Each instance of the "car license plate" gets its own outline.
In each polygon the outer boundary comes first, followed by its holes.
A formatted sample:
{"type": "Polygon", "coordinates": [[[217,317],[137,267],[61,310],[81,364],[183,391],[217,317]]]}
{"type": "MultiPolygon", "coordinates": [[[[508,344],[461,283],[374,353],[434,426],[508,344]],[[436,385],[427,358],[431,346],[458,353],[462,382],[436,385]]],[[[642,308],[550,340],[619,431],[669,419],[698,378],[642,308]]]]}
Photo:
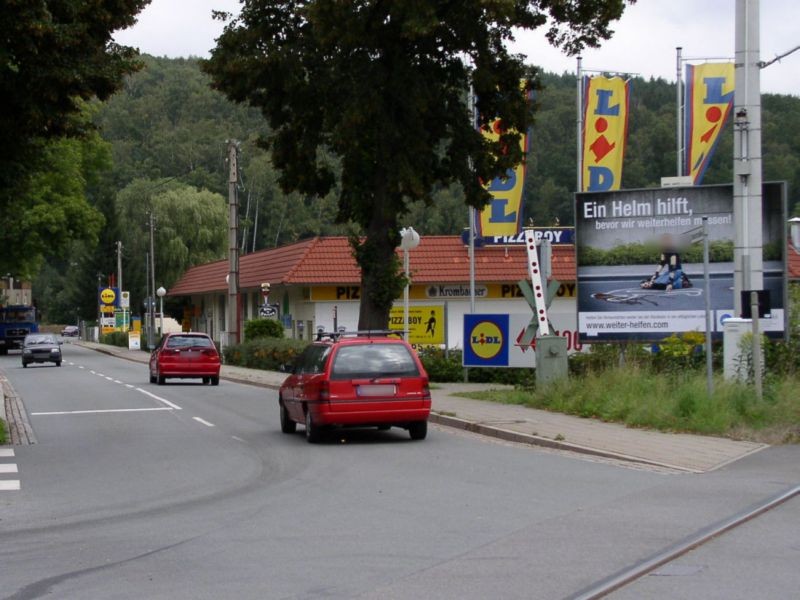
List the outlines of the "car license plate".
{"type": "Polygon", "coordinates": [[[357,393],[359,397],[379,397],[394,396],[396,392],[396,386],[392,384],[372,384],[368,385],[359,385],[357,388],[357,393]]]}

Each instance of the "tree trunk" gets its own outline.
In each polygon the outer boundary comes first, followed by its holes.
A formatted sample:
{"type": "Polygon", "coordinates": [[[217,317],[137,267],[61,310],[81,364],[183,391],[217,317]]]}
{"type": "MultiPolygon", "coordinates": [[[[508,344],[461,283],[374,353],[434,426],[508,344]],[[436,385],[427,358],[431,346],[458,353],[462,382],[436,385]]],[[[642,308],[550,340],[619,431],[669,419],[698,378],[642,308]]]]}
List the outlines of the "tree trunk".
{"type": "Polygon", "coordinates": [[[390,200],[382,202],[376,198],[376,205],[364,240],[353,240],[356,259],[362,271],[361,297],[358,330],[384,330],[388,328],[390,310],[394,301],[402,292],[405,281],[395,250],[399,243],[396,213],[390,208],[390,200]]]}

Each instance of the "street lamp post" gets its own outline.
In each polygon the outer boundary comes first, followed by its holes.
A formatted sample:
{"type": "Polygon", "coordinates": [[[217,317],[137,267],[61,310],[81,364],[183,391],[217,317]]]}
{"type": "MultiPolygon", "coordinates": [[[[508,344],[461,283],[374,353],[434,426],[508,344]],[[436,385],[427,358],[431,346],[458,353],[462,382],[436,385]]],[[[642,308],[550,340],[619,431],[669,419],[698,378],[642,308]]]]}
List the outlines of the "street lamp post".
{"type": "Polygon", "coordinates": [[[409,269],[409,251],[419,245],[420,241],[420,236],[411,226],[400,230],[401,240],[401,247],[404,253],[404,271],[406,282],[404,289],[404,339],[407,343],[409,339],[409,284],[410,280],[409,269]]]}
{"type": "Polygon", "coordinates": [[[164,332],[163,329],[164,325],[163,308],[163,298],[166,293],[166,289],[162,286],[157,289],[156,293],[160,300],[160,334],[162,337],[164,332]]]}

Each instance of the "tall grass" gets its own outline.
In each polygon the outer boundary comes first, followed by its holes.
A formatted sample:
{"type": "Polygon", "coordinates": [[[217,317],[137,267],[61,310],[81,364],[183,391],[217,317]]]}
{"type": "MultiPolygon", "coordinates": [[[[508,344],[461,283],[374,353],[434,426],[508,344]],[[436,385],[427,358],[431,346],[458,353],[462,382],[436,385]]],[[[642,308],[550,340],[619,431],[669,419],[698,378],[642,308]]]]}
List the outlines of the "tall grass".
{"type": "Polygon", "coordinates": [[[5,422],[1,419],[0,420],[0,445],[5,444],[7,439],[6,432],[5,422]]]}
{"type": "Polygon", "coordinates": [[[542,389],[520,389],[469,393],[467,397],[517,404],[590,418],[623,423],[633,427],[645,427],[664,431],[691,432],[777,442],[800,442],[800,378],[792,376],[767,382],[763,399],[759,400],[750,386],[716,378],[714,394],[708,398],[705,375],[698,371],[682,373],[657,373],[650,369],[628,366],[611,368],[600,372],[590,372],[581,377],[562,380],[542,389]]]}

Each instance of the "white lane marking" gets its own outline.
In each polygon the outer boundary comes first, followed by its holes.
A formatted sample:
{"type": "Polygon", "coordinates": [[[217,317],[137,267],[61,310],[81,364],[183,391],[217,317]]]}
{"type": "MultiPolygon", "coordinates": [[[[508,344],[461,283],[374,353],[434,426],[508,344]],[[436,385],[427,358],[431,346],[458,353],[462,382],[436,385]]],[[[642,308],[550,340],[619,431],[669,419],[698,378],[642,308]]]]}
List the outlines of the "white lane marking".
{"type": "Polygon", "coordinates": [[[15,456],[14,450],[12,449],[0,448],[0,457],[6,458],[15,456]]]}
{"type": "Polygon", "coordinates": [[[238,436],[232,435],[231,437],[236,440],[243,443],[246,443],[246,441],[238,436]]]}
{"type": "Polygon", "coordinates": [[[95,374],[99,376],[100,377],[105,377],[105,375],[101,373],[96,373],[92,372],[95,374]]]}
{"type": "Polygon", "coordinates": [[[136,389],[140,392],[158,401],[159,401],[176,410],[182,410],[182,408],[176,404],[169,401],[143,389],[137,387],[136,389]]]}
{"type": "Polygon", "coordinates": [[[208,427],[214,427],[215,425],[199,417],[196,416],[191,418],[195,419],[194,420],[208,427]]]}
{"type": "Polygon", "coordinates": [[[140,412],[169,411],[173,410],[172,408],[164,407],[146,407],[142,408],[105,409],[76,410],[72,411],[31,412],[31,416],[36,416],[67,415],[74,414],[87,414],[110,413],[140,412]]]}
{"type": "Polygon", "coordinates": [[[123,383],[119,380],[114,380],[114,383],[118,384],[122,384],[123,383]]]}
{"type": "Polygon", "coordinates": [[[79,365],[78,367],[79,369],[83,369],[86,368],[82,365],[79,365]]]}
{"type": "Polygon", "coordinates": [[[71,362],[66,363],[70,366],[74,366],[74,364],[75,363],[71,362]]]}
{"type": "Polygon", "coordinates": [[[0,491],[16,491],[20,490],[20,480],[0,480],[0,491]]]}
{"type": "Polygon", "coordinates": [[[105,379],[109,381],[113,381],[113,378],[108,376],[104,376],[105,379]]]}
{"type": "Polygon", "coordinates": [[[97,374],[94,370],[90,370],[90,373],[93,374],[97,374]]]}
{"type": "Polygon", "coordinates": [[[126,387],[131,389],[135,388],[135,386],[131,384],[125,384],[126,387]]]}
{"type": "Polygon", "coordinates": [[[0,473],[18,473],[18,466],[14,463],[0,463],[0,473]]]}

